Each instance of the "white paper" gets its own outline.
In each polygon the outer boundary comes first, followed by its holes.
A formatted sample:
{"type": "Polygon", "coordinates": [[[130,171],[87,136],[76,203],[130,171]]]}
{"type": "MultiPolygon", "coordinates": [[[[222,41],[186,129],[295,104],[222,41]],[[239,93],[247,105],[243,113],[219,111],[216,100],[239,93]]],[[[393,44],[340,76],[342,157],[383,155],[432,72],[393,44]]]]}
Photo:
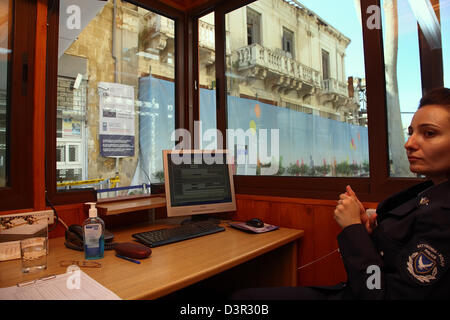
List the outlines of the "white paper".
{"type": "Polygon", "coordinates": [[[90,277],[84,271],[79,270],[55,276],[57,277],[36,280],[36,282],[27,284],[23,283],[12,287],[0,288],[0,300],[121,300],[121,298],[111,291],[90,277]]]}
{"type": "Polygon", "coordinates": [[[100,98],[99,105],[99,120],[100,124],[99,131],[99,135],[112,135],[135,136],[134,87],[122,84],[103,82],[98,82],[98,89],[100,98]]]}

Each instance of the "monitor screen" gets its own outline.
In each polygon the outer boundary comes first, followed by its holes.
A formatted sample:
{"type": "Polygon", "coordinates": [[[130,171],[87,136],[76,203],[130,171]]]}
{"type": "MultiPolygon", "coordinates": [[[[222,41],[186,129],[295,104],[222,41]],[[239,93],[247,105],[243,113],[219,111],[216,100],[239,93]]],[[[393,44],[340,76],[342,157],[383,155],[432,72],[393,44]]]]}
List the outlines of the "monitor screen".
{"type": "Polygon", "coordinates": [[[167,212],[168,217],[215,213],[235,211],[236,209],[233,180],[231,165],[227,159],[227,150],[164,150],[163,153],[165,188],[166,192],[167,212]]]}

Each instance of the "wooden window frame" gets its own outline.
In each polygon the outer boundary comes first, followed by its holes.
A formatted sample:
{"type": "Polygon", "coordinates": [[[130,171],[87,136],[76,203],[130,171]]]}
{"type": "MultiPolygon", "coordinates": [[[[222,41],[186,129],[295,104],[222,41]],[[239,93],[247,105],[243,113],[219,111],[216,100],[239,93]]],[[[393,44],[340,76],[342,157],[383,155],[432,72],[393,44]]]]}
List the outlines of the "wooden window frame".
{"type": "MultiPolygon", "coordinates": [[[[372,107],[368,107],[368,123],[370,175],[368,178],[314,177],[245,176],[234,176],[236,193],[246,194],[325,199],[337,199],[338,195],[344,191],[347,185],[351,185],[362,201],[379,201],[392,194],[422,181],[421,179],[411,178],[395,178],[390,176],[389,165],[387,126],[385,71],[383,47],[383,29],[368,29],[363,22],[363,37],[365,61],[371,61],[365,64],[367,91],[367,105],[372,107]]],[[[216,36],[216,66],[217,88],[217,128],[224,133],[227,127],[226,105],[225,50],[225,15],[230,12],[255,1],[255,0],[245,1],[231,0],[215,6],[216,36]]],[[[422,75],[422,83],[423,93],[437,86],[443,86],[443,78],[441,74],[443,69],[442,56],[442,50],[431,50],[426,44],[420,31],[419,36],[422,75]]],[[[370,16],[367,9],[374,5],[381,9],[380,0],[361,0],[361,11],[362,21],[367,21],[370,16]]],[[[438,0],[431,0],[438,16],[439,12],[438,0]]]]}
{"type": "MultiPolygon", "coordinates": [[[[58,57],[57,59],[58,43],[59,19],[59,0],[50,0],[48,12],[47,62],[46,103],[46,189],[49,200],[55,205],[59,205],[73,203],[80,203],[90,201],[97,201],[95,189],[58,191],[56,187],[56,123],[57,75],[58,57]]],[[[192,77],[192,75],[186,76],[188,67],[192,68],[192,59],[190,54],[179,54],[186,51],[188,40],[192,33],[189,33],[186,26],[186,16],[185,12],[173,8],[163,3],[152,0],[126,0],[128,2],[149,10],[158,14],[163,15],[175,21],[175,57],[176,61],[175,68],[175,127],[190,129],[189,120],[193,116],[188,116],[190,111],[187,107],[187,100],[192,106],[192,101],[185,77],[192,77]]]]}
{"type": "MultiPolygon", "coordinates": [[[[312,177],[244,176],[234,176],[236,193],[319,199],[336,199],[339,193],[342,193],[346,185],[351,185],[362,201],[379,201],[395,192],[422,181],[414,178],[390,178],[388,147],[385,79],[382,29],[368,29],[363,22],[364,60],[372,62],[365,64],[367,91],[368,118],[370,174],[369,178],[312,177]]],[[[176,47],[175,52],[176,62],[175,80],[176,110],[175,121],[176,128],[184,128],[193,133],[193,122],[199,119],[199,90],[195,83],[199,84],[198,63],[198,18],[210,12],[215,11],[215,17],[217,128],[226,133],[227,123],[225,61],[225,15],[238,8],[250,4],[256,0],[232,0],[224,1],[214,0],[206,2],[202,6],[187,10],[175,9],[155,0],[129,0],[129,2],[167,16],[176,21],[176,47]]],[[[89,193],[77,191],[65,192],[56,192],[56,163],[55,159],[56,145],[56,107],[48,97],[47,104],[47,178],[46,183],[48,192],[52,200],[57,204],[89,201],[89,193]]],[[[439,75],[443,71],[442,52],[431,51],[421,39],[420,47],[423,92],[444,83],[439,75]]],[[[47,96],[56,101],[56,92],[51,91],[52,76],[56,78],[55,66],[56,61],[50,57],[48,63],[47,96]]],[[[361,0],[361,9],[362,21],[367,21],[370,15],[367,11],[368,7],[374,5],[380,7],[380,0],[361,0]]],[[[49,55],[55,54],[57,39],[51,39],[51,25],[49,31],[49,55]]]]}
{"type": "Polygon", "coordinates": [[[12,52],[11,61],[8,67],[8,98],[9,102],[7,126],[7,187],[0,187],[0,211],[6,211],[33,208],[34,200],[33,194],[35,178],[33,174],[33,143],[34,109],[35,44],[37,9],[36,1],[28,1],[18,0],[12,2],[14,6],[12,32],[12,52]]]}

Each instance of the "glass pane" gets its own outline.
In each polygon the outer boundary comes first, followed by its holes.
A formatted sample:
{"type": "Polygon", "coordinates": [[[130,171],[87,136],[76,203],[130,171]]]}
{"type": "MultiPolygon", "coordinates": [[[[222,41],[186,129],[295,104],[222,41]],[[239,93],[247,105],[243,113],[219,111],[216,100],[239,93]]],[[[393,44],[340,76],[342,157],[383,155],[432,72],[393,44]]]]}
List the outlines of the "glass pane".
{"type": "Polygon", "coordinates": [[[199,51],[199,95],[201,135],[202,139],[200,139],[201,143],[200,149],[217,149],[217,137],[216,130],[217,126],[216,117],[216,82],[215,59],[215,37],[214,12],[211,13],[200,18],[198,23],[199,41],[198,49],[199,51]]]}
{"type": "Polygon", "coordinates": [[[68,161],[73,162],[79,162],[79,156],[78,154],[79,150],[79,146],[77,145],[69,145],[69,149],[68,150],[69,152],[68,161]]]}
{"type": "Polygon", "coordinates": [[[334,0],[305,0],[300,2],[287,0],[260,0],[226,14],[227,78],[228,149],[234,153],[236,175],[345,176],[360,177],[369,175],[367,112],[365,101],[365,78],[362,30],[357,9],[353,0],[339,1],[339,7],[334,0]]]}
{"type": "Polygon", "coordinates": [[[57,145],[56,156],[56,161],[59,162],[65,162],[65,145],[59,145],[58,147],[57,145]]]}
{"type": "Polygon", "coordinates": [[[409,169],[409,165],[404,147],[407,137],[407,129],[416,110],[422,93],[417,21],[410,5],[411,1],[405,0],[383,0],[381,6],[383,33],[387,105],[390,169],[390,175],[394,177],[414,177],[409,169]]]}
{"type": "Polygon", "coordinates": [[[441,28],[442,42],[443,54],[444,76],[444,86],[450,89],[450,0],[440,0],[440,16],[441,28]]]}
{"type": "Polygon", "coordinates": [[[10,95],[9,88],[10,77],[9,73],[12,51],[12,36],[11,32],[12,28],[12,0],[0,0],[0,187],[4,187],[8,185],[8,139],[9,113],[10,103],[9,99],[10,95]]]}
{"type": "Polygon", "coordinates": [[[61,2],[60,16],[58,62],[57,118],[57,188],[62,189],[92,187],[96,188],[100,198],[148,192],[149,188],[143,184],[157,183],[163,180],[162,149],[173,149],[174,142],[170,139],[175,127],[174,106],[175,43],[174,39],[175,21],[135,5],[121,1],[80,1],[61,2]]]}

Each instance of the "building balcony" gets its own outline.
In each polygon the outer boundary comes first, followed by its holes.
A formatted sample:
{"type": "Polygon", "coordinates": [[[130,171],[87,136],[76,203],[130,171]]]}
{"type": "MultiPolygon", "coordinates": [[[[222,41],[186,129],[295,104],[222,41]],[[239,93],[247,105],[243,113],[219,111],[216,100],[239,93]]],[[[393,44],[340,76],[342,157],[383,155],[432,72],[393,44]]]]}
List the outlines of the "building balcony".
{"type": "Polygon", "coordinates": [[[215,51],[215,26],[211,24],[201,20],[199,20],[199,47],[205,49],[213,51],[215,51]]]}
{"type": "Polygon", "coordinates": [[[349,96],[348,91],[348,83],[342,82],[332,78],[330,78],[322,81],[322,89],[320,95],[320,104],[331,104],[333,108],[337,110],[343,108],[349,110],[355,110],[359,108],[357,100],[349,96]]]}
{"type": "MultiPolygon", "coordinates": [[[[199,63],[209,65],[215,64],[215,27],[214,25],[201,20],[199,20],[198,32],[199,34],[199,52],[200,56],[199,63]]],[[[229,56],[231,54],[230,45],[229,47],[230,32],[226,30],[226,56],[229,56]]]]}
{"type": "Polygon", "coordinates": [[[322,91],[325,93],[332,93],[345,96],[348,97],[348,89],[347,84],[343,82],[339,82],[338,80],[330,78],[331,79],[323,80],[322,83],[322,91]]]}
{"type": "Polygon", "coordinates": [[[154,30],[155,33],[158,33],[166,35],[167,37],[174,38],[175,30],[175,25],[174,20],[165,17],[151,12],[147,14],[150,16],[149,20],[148,25],[150,29],[154,30]]]}
{"type": "Polygon", "coordinates": [[[144,31],[143,37],[145,38],[146,44],[146,52],[155,52],[155,50],[162,51],[166,49],[169,39],[172,43],[174,38],[175,32],[175,25],[173,20],[160,15],[150,12],[145,15],[145,17],[147,20],[147,27],[144,31]]]}
{"type": "Polygon", "coordinates": [[[260,79],[265,81],[267,87],[272,90],[277,90],[286,94],[293,90],[297,91],[299,96],[304,96],[312,93],[322,87],[320,72],[297,61],[285,55],[282,51],[269,49],[257,44],[253,44],[249,46],[243,47],[237,50],[237,60],[236,64],[239,72],[247,79],[260,79]]]}
{"type": "MultiPolygon", "coordinates": [[[[151,12],[144,17],[148,20],[147,27],[148,27],[143,36],[146,40],[146,52],[155,53],[155,50],[162,51],[166,48],[169,42],[173,43],[175,34],[175,26],[173,20],[151,12]]],[[[198,32],[199,34],[199,45],[200,63],[203,63],[207,65],[213,65],[215,62],[215,25],[199,20],[198,32]]],[[[229,33],[227,30],[227,38],[226,54],[228,57],[231,53],[229,43],[229,33]]]]}

